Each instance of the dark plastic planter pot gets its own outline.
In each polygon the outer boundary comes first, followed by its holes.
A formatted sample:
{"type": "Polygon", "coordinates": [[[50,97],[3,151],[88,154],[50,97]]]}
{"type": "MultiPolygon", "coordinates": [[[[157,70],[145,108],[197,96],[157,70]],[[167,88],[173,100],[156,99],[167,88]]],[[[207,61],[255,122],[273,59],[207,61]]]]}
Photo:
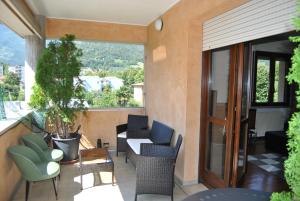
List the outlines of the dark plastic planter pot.
{"type": "Polygon", "coordinates": [[[54,136],[52,137],[53,143],[53,147],[59,149],[63,151],[64,155],[62,162],[63,161],[68,161],[77,160],[79,156],[78,154],[79,148],[79,144],[81,136],[80,134],[73,134],[72,138],[65,139],[61,139],[57,138],[54,136]]]}

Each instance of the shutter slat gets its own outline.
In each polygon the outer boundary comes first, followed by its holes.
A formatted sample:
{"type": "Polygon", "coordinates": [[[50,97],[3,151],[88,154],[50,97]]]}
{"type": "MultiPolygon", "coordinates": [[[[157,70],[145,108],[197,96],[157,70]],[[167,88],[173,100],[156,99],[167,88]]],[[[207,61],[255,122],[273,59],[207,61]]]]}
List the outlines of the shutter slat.
{"type": "Polygon", "coordinates": [[[292,18],[296,17],[297,9],[297,0],[253,0],[241,6],[220,15],[207,21],[203,25],[203,51],[208,50],[248,41],[283,33],[295,30],[292,23],[292,18]]]}

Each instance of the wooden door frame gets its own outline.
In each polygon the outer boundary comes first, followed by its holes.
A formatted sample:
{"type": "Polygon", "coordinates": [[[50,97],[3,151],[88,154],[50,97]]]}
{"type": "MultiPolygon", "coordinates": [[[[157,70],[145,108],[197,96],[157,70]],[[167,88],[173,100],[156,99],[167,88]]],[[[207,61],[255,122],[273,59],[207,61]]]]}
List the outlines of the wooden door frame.
{"type": "Polygon", "coordinates": [[[206,120],[208,115],[208,93],[209,77],[207,76],[209,71],[209,67],[211,64],[211,51],[205,51],[202,56],[203,60],[202,65],[202,69],[201,90],[201,105],[200,126],[200,135],[199,152],[200,150],[199,157],[199,181],[204,182],[205,160],[205,150],[206,136],[205,134],[207,130],[206,120]]]}
{"type": "Polygon", "coordinates": [[[236,100],[235,109],[236,107],[234,124],[233,126],[235,131],[233,132],[235,133],[233,141],[233,160],[232,169],[231,186],[236,187],[237,182],[238,178],[238,167],[239,153],[240,135],[240,131],[241,121],[240,123],[242,106],[241,104],[242,102],[243,88],[244,58],[244,44],[242,44],[244,43],[238,44],[238,62],[237,70],[238,72],[237,77],[236,92],[237,92],[236,96],[236,100]]]}
{"type": "MultiPolygon", "coordinates": [[[[226,145],[224,171],[224,181],[219,179],[218,177],[211,172],[207,171],[205,167],[206,151],[205,153],[206,145],[206,138],[208,119],[209,119],[208,112],[208,87],[210,82],[210,78],[209,73],[211,66],[211,61],[212,51],[210,50],[203,53],[202,77],[201,86],[201,95],[202,99],[201,103],[200,132],[200,139],[199,148],[200,152],[199,157],[199,181],[204,182],[209,180],[209,186],[218,187],[226,187],[230,185],[231,178],[232,160],[232,146],[233,136],[230,134],[234,132],[233,131],[232,123],[235,117],[234,109],[235,101],[235,87],[230,87],[228,93],[228,103],[227,118],[225,123],[226,131],[226,145]]],[[[234,46],[230,46],[230,53],[229,76],[229,86],[235,86],[236,78],[235,73],[237,62],[236,56],[238,49],[237,45],[232,45],[234,46]]]]}

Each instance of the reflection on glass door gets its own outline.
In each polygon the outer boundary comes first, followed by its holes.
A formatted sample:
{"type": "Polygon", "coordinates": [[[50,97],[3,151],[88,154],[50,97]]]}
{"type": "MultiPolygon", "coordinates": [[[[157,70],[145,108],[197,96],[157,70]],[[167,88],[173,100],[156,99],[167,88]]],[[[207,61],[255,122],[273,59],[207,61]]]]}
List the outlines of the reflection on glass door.
{"type": "Polygon", "coordinates": [[[224,187],[229,186],[231,168],[232,154],[232,125],[233,121],[235,88],[236,46],[230,46],[230,47],[209,51],[205,53],[205,67],[203,73],[203,84],[204,88],[202,94],[204,99],[201,120],[202,125],[201,130],[202,134],[201,138],[203,145],[201,149],[201,154],[200,175],[205,181],[205,182],[214,187],[224,187]]]}
{"type": "MultiPolygon", "coordinates": [[[[237,160],[237,154],[240,150],[234,150],[237,136],[239,137],[240,130],[237,131],[236,126],[240,126],[240,121],[236,121],[237,108],[236,106],[238,101],[241,105],[244,100],[242,100],[242,83],[237,83],[243,75],[241,70],[244,65],[243,62],[243,44],[240,44],[220,49],[208,51],[204,53],[204,58],[202,84],[202,98],[201,123],[200,178],[213,187],[227,187],[232,185],[233,178],[232,180],[233,171],[237,169],[237,167],[233,166],[233,160],[237,160]]],[[[241,141],[241,156],[244,155],[245,151],[244,144],[242,144],[246,139],[243,134],[241,141]]],[[[244,160],[240,160],[242,166],[245,167],[244,160]]],[[[243,126],[239,127],[240,129],[248,130],[243,126]]],[[[239,107],[239,113],[241,113],[241,107],[239,107]]]]}
{"type": "Polygon", "coordinates": [[[275,63],[274,88],[273,102],[277,103],[278,102],[283,102],[285,101],[284,98],[286,94],[285,93],[285,82],[286,84],[285,78],[286,72],[285,72],[287,68],[286,66],[286,62],[283,60],[276,59],[275,62],[275,63]]]}
{"type": "Polygon", "coordinates": [[[224,172],[226,152],[226,122],[228,103],[228,95],[229,77],[230,55],[230,49],[215,51],[213,51],[211,59],[210,80],[208,95],[208,103],[209,107],[208,112],[209,116],[208,119],[208,123],[206,149],[206,169],[214,174],[220,179],[224,180],[224,172]]]}
{"type": "Polygon", "coordinates": [[[245,45],[239,45],[239,51],[240,55],[244,55],[243,58],[240,58],[240,64],[243,61],[244,64],[238,66],[237,84],[236,88],[237,88],[235,123],[234,124],[236,134],[234,140],[234,149],[233,153],[234,153],[232,177],[232,186],[236,186],[238,182],[242,179],[246,171],[247,159],[247,151],[248,129],[248,112],[250,103],[249,96],[250,77],[249,66],[249,45],[243,46],[245,45]]]}

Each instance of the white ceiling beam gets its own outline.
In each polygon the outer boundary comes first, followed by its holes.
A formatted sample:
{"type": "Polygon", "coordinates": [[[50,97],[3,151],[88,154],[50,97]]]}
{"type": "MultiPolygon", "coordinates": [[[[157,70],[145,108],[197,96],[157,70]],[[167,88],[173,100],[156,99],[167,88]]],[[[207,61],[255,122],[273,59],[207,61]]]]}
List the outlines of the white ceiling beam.
{"type": "Polygon", "coordinates": [[[38,36],[38,37],[42,39],[43,37],[43,35],[40,27],[34,15],[30,9],[25,2],[26,1],[20,0],[2,0],[2,1],[20,21],[34,34],[38,36]]]}
{"type": "Polygon", "coordinates": [[[16,33],[22,37],[26,36],[27,35],[33,35],[32,31],[26,26],[24,24],[6,5],[3,1],[0,1],[0,22],[4,24],[16,33]]]}

